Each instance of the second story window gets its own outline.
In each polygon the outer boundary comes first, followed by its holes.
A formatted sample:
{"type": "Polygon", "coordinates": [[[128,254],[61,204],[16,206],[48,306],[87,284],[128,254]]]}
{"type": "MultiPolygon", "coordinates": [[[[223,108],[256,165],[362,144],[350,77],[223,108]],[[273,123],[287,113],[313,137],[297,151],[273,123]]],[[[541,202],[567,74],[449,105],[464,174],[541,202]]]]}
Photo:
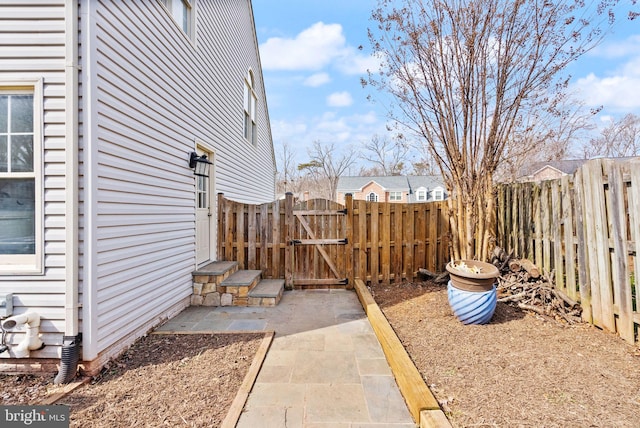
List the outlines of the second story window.
{"type": "Polygon", "coordinates": [[[442,188],[438,187],[434,189],[433,194],[433,199],[437,201],[441,201],[444,200],[444,191],[442,188]]]}
{"type": "Polygon", "coordinates": [[[394,191],[396,192],[389,192],[389,201],[401,201],[402,199],[402,192],[398,191],[394,191]]]}
{"type": "Polygon", "coordinates": [[[257,98],[254,89],[254,78],[253,74],[250,70],[245,80],[244,95],[244,136],[246,140],[250,142],[256,147],[257,144],[256,108],[257,98]]]}
{"type": "Polygon", "coordinates": [[[374,192],[372,192],[367,195],[366,200],[370,202],[378,202],[378,195],[374,192]]]}
{"type": "Polygon", "coordinates": [[[183,31],[191,38],[192,36],[192,29],[193,25],[192,22],[193,12],[190,0],[160,0],[183,31]]]}
{"type": "Polygon", "coordinates": [[[421,189],[416,192],[416,197],[417,201],[423,202],[427,200],[427,194],[426,190],[422,189],[421,189]]]}

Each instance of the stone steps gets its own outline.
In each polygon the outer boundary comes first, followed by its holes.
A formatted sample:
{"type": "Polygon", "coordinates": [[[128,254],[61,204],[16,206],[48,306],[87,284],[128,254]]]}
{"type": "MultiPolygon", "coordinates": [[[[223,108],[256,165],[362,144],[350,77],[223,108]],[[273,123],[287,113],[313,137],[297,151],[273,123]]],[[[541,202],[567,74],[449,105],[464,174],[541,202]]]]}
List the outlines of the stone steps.
{"type": "Polygon", "coordinates": [[[232,302],[227,305],[223,303],[222,306],[248,306],[248,300],[249,292],[261,281],[262,271],[258,270],[239,270],[220,283],[218,287],[219,291],[224,295],[232,295],[232,302]]]}
{"type": "Polygon", "coordinates": [[[262,279],[262,270],[238,270],[237,262],[213,262],[193,272],[193,293],[191,297],[191,306],[274,306],[278,304],[284,290],[284,280],[276,279],[262,279]]]}
{"type": "Polygon", "coordinates": [[[284,289],[284,279],[263,279],[257,284],[255,288],[250,291],[248,295],[248,306],[264,306],[269,307],[276,306],[280,301],[282,297],[284,289]]]}

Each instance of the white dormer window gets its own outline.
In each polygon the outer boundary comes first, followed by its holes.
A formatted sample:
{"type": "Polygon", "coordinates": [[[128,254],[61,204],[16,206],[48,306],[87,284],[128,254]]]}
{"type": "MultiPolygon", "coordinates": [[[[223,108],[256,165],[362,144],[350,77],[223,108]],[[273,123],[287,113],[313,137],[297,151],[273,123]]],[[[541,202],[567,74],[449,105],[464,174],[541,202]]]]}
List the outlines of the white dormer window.
{"type": "Polygon", "coordinates": [[[244,135],[245,139],[255,146],[257,146],[257,137],[256,114],[257,97],[254,90],[254,77],[252,71],[249,71],[247,77],[245,78],[244,97],[244,135]]]}
{"type": "Polygon", "coordinates": [[[425,202],[427,199],[427,193],[426,189],[418,189],[416,193],[416,200],[420,202],[425,202]]]}
{"type": "Polygon", "coordinates": [[[440,201],[444,200],[444,190],[442,187],[438,187],[433,190],[433,199],[436,201],[440,201]]]}
{"type": "Polygon", "coordinates": [[[378,196],[375,192],[371,192],[367,195],[366,199],[367,201],[372,202],[378,202],[378,196]]]}
{"type": "Polygon", "coordinates": [[[191,2],[190,0],[160,0],[178,25],[190,39],[193,37],[193,12],[191,2]]]}

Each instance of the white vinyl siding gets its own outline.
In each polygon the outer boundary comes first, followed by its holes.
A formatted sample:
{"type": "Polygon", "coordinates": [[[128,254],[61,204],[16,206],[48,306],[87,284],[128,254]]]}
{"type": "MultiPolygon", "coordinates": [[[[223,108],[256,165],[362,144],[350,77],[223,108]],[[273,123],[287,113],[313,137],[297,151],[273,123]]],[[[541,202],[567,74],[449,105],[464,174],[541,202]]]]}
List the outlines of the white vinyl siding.
{"type": "Polygon", "coordinates": [[[82,88],[92,95],[83,97],[82,111],[87,111],[81,142],[84,155],[85,255],[83,313],[91,312],[91,320],[83,321],[83,350],[85,358],[98,358],[108,348],[121,345],[122,338],[131,340],[172,311],[187,305],[192,291],[192,272],[195,266],[195,178],[188,166],[189,153],[195,151],[195,140],[208,141],[216,154],[215,176],[216,190],[229,198],[256,203],[273,200],[275,166],[259,62],[249,1],[196,2],[195,44],[186,39],[159,2],[91,2],[93,23],[83,25],[96,31],[85,44],[94,44],[95,50],[83,50],[82,82],[91,81],[95,86],[82,88]],[[243,80],[250,69],[255,71],[256,119],[256,146],[247,144],[243,135],[243,80]]]}
{"type": "MultiPolygon", "coordinates": [[[[0,3],[0,84],[11,82],[22,87],[33,88],[35,106],[40,112],[34,124],[35,128],[39,159],[36,163],[35,179],[40,180],[38,202],[41,212],[39,230],[42,253],[36,258],[41,265],[34,274],[0,275],[0,293],[13,293],[14,315],[30,311],[37,312],[41,317],[40,333],[46,346],[43,350],[30,352],[32,358],[59,358],[62,339],[65,327],[64,316],[66,269],[65,263],[66,241],[65,225],[66,177],[65,152],[67,137],[65,130],[65,0],[18,1],[0,3]]],[[[16,344],[22,340],[24,332],[19,331],[7,338],[10,344],[16,344]]],[[[0,362],[11,355],[7,352],[0,354],[0,362]]]]}
{"type": "Polygon", "coordinates": [[[33,310],[41,315],[41,332],[46,348],[30,353],[35,358],[60,358],[60,346],[65,329],[65,290],[73,268],[66,265],[69,244],[67,225],[77,222],[79,229],[80,318],[83,336],[82,359],[89,360],[108,358],[167,317],[188,305],[195,262],[195,178],[188,166],[189,153],[195,150],[195,140],[206,141],[216,153],[216,191],[241,202],[258,203],[274,200],[275,161],[250,2],[234,0],[192,2],[193,36],[190,40],[159,1],[79,1],[79,169],[79,218],[68,221],[69,173],[67,148],[74,136],[67,134],[67,98],[74,88],[66,88],[65,66],[74,66],[65,59],[65,4],[76,4],[58,0],[16,0],[7,5],[0,1],[0,81],[20,79],[42,82],[41,152],[43,261],[42,275],[0,276],[0,293],[14,293],[14,314],[33,310]],[[247,144],[243,134],[243,81],[249,69],[254,71],[256,145],[247,144]]]}

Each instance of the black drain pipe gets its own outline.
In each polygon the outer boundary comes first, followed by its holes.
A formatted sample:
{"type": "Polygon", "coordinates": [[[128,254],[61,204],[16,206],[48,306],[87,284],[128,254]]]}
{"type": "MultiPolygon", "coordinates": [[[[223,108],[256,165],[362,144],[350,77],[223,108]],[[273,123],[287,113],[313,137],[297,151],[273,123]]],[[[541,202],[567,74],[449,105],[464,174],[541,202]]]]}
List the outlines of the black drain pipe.
{"type": "Polygon", "coordinates": [[[79,347],[81,340],[81,333],[76,336],[64,336],[63,339],[60,369],[54,380],[54,384],[65,384],[71,382],[76,377],[79,358],[79,347]]]}

